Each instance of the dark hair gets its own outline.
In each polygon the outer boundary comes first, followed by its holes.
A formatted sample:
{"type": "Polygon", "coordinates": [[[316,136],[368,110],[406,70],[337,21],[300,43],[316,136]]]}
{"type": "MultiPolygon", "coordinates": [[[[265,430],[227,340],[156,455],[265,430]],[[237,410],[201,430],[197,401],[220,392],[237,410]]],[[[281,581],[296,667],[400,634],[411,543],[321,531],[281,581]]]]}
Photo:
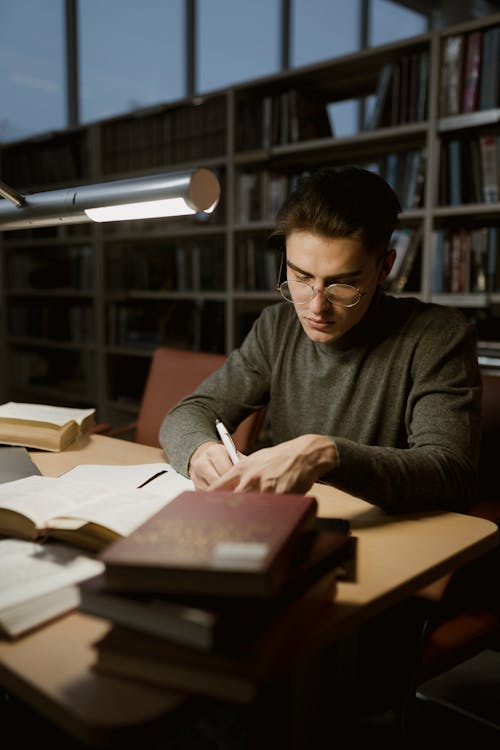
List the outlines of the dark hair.
{"type": "Polygon", "coordinates": [[[270,245],[283,249],[287,238],[293,231],[309,231],[329,237],[359,237],[369,251],[382,252],[386,250],[397,221],[397,216],[401,208],[398,198],[392,189],[382,177],[365,169],[354,167],[324,168],[300,178],[297,187],[283,203],[277,215],[275,227],[270,237],[270,245]]]}

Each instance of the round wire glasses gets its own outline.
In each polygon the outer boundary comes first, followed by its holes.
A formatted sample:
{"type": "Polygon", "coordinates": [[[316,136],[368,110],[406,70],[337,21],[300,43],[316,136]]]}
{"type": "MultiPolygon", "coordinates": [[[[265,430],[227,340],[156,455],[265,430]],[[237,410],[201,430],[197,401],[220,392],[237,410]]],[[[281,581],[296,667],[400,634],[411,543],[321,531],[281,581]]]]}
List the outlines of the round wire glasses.
{"type": "MultiPolygon", "coordinates": [[[[357,305],[361,299],[366,293],[351,285],[340,283],[334,283],[324,288],[323,292],[330,303],[346,308],[351,308],[357,305]]],[[[296,305],[304,305],[311,302],[319,290],[306,282],[295,280],[285,281],[278,285],[277,289],[285,300],[296,305]]]]}

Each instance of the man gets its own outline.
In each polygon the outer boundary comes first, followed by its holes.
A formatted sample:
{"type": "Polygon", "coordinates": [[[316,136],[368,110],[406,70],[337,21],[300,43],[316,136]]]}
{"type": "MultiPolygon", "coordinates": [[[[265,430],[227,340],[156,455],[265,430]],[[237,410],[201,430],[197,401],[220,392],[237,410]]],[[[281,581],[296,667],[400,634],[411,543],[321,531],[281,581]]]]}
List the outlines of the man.
{"type": "Polygon", "coordinates": [[[395,251],[388,246],[401,207],[395,194],[382,178],[366,170],[353,168],[323,169],[303,179],[281,207],[271,239],[282,247],[287,279],[279,286],[284,301],[265,309],[240,348],[232,352],[224,366],[166,416],[159,437],[173,467],[192,478],[197,488],[245,491],[306,492],[315,481],[325,481],[394,513],[436,507],[464,511],[473,500],[479,435],[480,380],[473,331],[458,310],[386,295],[381,288],[394,263],[395,251]],[[214,421],[219,418],[232,432],[247,413],[267,405],[274,444],[232,463],[226,449],[218,439],[214,421]]]}

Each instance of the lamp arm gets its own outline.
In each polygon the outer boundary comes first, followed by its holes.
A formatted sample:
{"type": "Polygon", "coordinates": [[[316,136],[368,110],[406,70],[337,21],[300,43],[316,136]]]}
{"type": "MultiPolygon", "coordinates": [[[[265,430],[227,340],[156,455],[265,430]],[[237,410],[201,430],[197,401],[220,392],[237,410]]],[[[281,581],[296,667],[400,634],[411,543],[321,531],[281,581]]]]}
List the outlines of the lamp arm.
{"type": "Polygon", "coordinates": [[[6,199],[10,201],[18,208],[22,207],[26,201],[24,196],[19,193],[2,181],[0,179],[0,195],[6,199]]]}

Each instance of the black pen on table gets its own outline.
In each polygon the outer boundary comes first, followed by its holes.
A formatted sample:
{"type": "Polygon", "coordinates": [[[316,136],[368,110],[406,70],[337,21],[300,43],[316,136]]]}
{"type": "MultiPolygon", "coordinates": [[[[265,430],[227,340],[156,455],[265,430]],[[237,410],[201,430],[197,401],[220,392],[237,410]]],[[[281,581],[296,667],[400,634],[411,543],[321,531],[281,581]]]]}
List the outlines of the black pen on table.
{"type": "Polygon", "coordinates": [[[227,429],[223,423],[218,419],[216,419],[216,428],[226,449],[233,464],[233,465],[237,464],[240,460],[234,443],[227,429]]]}

